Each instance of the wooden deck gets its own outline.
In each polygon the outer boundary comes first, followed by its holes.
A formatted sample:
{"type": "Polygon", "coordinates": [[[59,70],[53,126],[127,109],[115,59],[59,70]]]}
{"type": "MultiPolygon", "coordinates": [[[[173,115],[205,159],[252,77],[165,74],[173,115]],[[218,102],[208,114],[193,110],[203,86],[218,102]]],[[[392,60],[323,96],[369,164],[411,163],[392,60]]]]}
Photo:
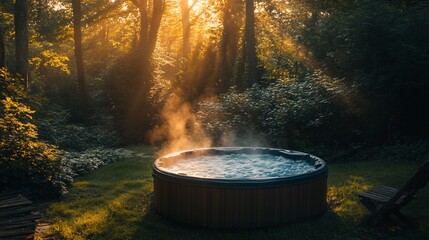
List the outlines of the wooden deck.
{"type": "Polygon", "coordinates": [[[9,192],[5,193],[0,193],[0,239],[8,239],[12,240],[19,239],[33,239],[37,222],[41,218],[40,214],[35,212],[35,208],[33,202],[29,200],[19,192],[9,192]]]}

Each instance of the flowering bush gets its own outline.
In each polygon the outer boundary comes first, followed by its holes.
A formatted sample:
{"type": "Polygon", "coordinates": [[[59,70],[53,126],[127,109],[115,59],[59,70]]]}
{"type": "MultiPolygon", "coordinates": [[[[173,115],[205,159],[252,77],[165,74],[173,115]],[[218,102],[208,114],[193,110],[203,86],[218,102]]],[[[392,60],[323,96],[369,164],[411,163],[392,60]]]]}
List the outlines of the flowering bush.
{"type": "Polygon", "coordinates": [[[340,141],[346,136],[340,136],[339,133],[351,133],[350,129],[344,131],[348,126],[347,118],[352,115],[343,108],[347,105],[348,92],[341,86],[340,81],[327,77],[322,72],[318,71],[308,75],[302,80],[293,79],[283,82],[273,82],[267,88],[256,87],[240,92],[233,88],[227,93],[223,95],[216,101],[206,101],[199,104],[197,114],[205,129],[217,139],[221,139],[225,133],[231,133],[239,138],[255,136],[263,137],[270,145],[293,146],[291,147],[324,143],[331,141],[340,141]]]}
{"type": "Polygon", "coordinates": [[[62,161],[63,172],[67,174],[71,178],[88,173],[100,167],[112,162],[116,162],[119,158],[118,152],[114,150],[99,147],[94,149],[87,150],[83,152],[64,152],[63,156],[62,161]]]}

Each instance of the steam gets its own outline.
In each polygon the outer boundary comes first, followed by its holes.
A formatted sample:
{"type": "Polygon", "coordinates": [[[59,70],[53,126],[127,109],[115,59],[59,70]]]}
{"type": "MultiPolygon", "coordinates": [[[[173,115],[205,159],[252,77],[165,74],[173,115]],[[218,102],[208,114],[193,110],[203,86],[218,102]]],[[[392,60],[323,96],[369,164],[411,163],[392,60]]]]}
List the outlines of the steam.
{"type": "Polygon", "coordinates": [[[159,154],[162,155],[173,152],[183,150],[195,148],[203,148],[212,146],[213,141],[204,130],[195,114],[192,112],[190,104],[182,101],[180,99],[172,97],[165,104],[162,110],[161,115],[162,124],[153,129],[150,133],[150,141],[155,144],[157,143],[164,142],[163,146],[159,154]]]}
{"type": "Polygon", "coordinates": [[[249,132],[237,134],[232,128],[230,131],[226,131],[216,138],[205,131],[200,120],[192,110],[192,105],[175,97],[170,97],[163,107],[160,114],[161,124],[150,131],[149,135],[149,139],[152,144],[158,145],[162,142],[162,147],[158,154],[161,156],[169,153],[196,148],[206,148],[215,146],[222,147],[237,146],[260,147],[267,146],[268,144],[263,135],[251,131],[249,126],[249,132]]]}

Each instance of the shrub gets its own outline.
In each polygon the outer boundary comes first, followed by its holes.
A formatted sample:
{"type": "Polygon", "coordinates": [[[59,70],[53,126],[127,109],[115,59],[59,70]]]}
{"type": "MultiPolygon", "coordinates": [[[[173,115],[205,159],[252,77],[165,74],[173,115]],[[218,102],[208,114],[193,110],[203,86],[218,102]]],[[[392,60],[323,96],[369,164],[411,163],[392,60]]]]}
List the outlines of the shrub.
{"type": "Polygon", "coordinates": [[[198,116],[206,130],[219,140],[225,132],[234,134],[241,138],[248,138],[255,134],[263,137],[271,145],[294,147],[300,147],[318,144],[337,144],[354,134],[348,120],[354,113],[345,111],[348,104],[348,95],[350,90],[346,90],[341,84],[339,80],[330,78],[319,71],[307,75],[302,81],[293,79],[283,82],[272,82],[267,88],[254,87],[243,92],[239,92],[234,88],[229,92],[223,95],[216,101],[206,101],[199,104],[198,116]]]}
{"type": "Polygon", "coordinates": [[[19,86],[19,78],[12,78],[6,70],[0,68],[0,77],[2,89],[2,94],[0,102],[0,172],[0,181],[2,184],[0,188],[12,187],[29,188],[37,191],[42,194],[49,194],[56,195],[65,190],[66,183],[61,174],[60,153],[55,146],[39,140],[37,128],[34,122],[33,117],[34,111],[24,102],[30,100],[19,86]]]}
{"type": "Polygon", "coordinates": [[[47,110],[43,117],[37,123],[39,130],[41,140],[42,139],[56,145],[62,149],[69,151],[82,151],[93,148],[96,148],[100,146],[112,146],[117,144],[119,138],[115,131],[111,130],[107,124],[99,124],[91,126],[75,124],[70,122],[71,115],[69,111],[63,109],[59,106],[54,104],[50,104],[49,110],[47,110]]]}
{"type": "Polygon", "coordinates": [[[64,152],[62,162],[63,172],[70,178],[71,178],[88,173],[100,167],[112,162],[116,162],[119,158],[119,155],[117,151],[100,147],[93,149],[87,150],[83,152],[64,152]]]}

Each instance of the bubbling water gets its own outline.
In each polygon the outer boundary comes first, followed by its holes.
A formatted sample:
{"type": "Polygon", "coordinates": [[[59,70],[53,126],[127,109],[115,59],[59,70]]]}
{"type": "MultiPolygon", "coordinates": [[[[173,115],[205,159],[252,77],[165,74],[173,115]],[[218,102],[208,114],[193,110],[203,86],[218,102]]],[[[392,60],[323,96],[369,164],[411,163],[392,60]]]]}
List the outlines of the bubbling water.
{"type": "Polygon", "coordinates": [[[167,167],[161,167],[162,170],[176,174],[202,178],[229,179],[247,179],[270,178],[284,177],[293,176],[315,171],[315,167],[310,163],[304,160],[294,160],[286,158],[282,156],[278,156],[267,154],[228,154],[226,155],[212,155],[181,159],[172,164],[167,167]]]}

